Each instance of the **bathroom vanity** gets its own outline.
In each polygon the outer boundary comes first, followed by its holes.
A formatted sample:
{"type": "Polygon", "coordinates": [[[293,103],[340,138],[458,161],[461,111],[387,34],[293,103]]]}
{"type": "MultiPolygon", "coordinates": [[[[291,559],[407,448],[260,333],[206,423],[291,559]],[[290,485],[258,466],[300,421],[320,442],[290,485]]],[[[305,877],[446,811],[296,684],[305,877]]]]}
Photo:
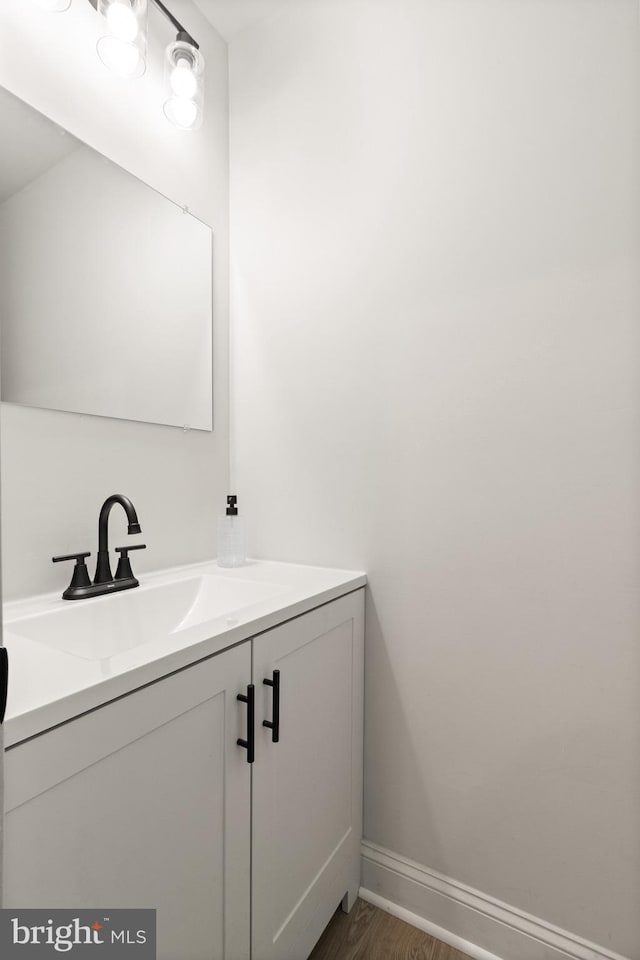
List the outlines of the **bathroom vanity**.
{"type": "Polygon", "coordinates": [[[156,907],[159,960],[304,960],[343,897],[348,908],[358,894],[361,833],[364,575],[326,569],[258,562],[224,574],[212,563],[150,576],[139,590],[71,605],[50,597],[5,607],[5,635],[12,667],[6,728],[4,906],[100,907],[156,907]],[[129,621],[155,610],[155,636],[142,629],[143,641],[109,648],[114,616],[132,640],[129,621]],[[110,629],[89,631],[91,616],[110,629]],[[74,637],[71,619],[76,611],[80,634],[74,637]]]}

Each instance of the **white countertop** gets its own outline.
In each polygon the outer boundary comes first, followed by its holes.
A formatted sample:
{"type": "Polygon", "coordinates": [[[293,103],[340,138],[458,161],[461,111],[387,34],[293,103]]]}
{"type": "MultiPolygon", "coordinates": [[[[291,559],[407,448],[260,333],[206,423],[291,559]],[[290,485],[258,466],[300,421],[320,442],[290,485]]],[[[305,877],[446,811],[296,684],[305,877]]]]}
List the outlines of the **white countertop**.
{"type": "Polygon", "coordinates": [[[365,573],[266,561],[250,561],[236,569],[220,568],[215,560],[145,575],[136,591],[143,591],[184,579],[205,575],[278,585],[277,593],[225,616],[221,616],[99,660],[86,659],[22,636],[11,624],[24,618],[82,605],[109,604],[118,599],[116,595],[77,601],[63,601],[58,592],[4,604],[3,610],[3,637],[9,658],[9,691],[5,721],[5,748],[10,746],[213,654],[365,585],[365,573]]]}

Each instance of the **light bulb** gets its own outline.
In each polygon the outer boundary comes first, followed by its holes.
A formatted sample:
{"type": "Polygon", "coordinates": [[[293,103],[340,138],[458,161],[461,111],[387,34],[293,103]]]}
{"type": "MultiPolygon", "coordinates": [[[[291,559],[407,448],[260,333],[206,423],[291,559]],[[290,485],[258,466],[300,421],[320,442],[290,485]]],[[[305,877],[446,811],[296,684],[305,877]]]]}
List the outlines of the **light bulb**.
{"type": "Polygon", "coordinates": [[[70,6],[72,0],[36,0],[36,3],[44,10],[48,12],[62,12],[67,10],[70,6]]]}
{"type": "Polygon", "coordinates": [[[136,39],[138,32],[138,23],[134,11],[128,3],[118,0],[109,6],[106,12],[106,19],[111,34],[119,39],[128,42],[132,42],[136,39]]]}
{"type": "Polygon", "coordinates": [[[197,91],[197,80],[193,72],[191,63],[185,58],[180,58],[171,72],[170,79],[170,85],[172,90],[176,97],[190,99],[194,97],[197,91]]]}
{"type": "Polygon", "coordinates": [[[164,110],[166,116],[172,123],[182,129],[193,129],[200,120],[198,106],[194,100],[178,97],[173,97],[165,103],[164,110]]]}
{"type": "Polygon", "coordinates": [[[140,76],[144,71],[144,62],[137,47],[116,37],[104,36],[98,41],[97,50],[101,60],[114,74],[125,79],[130,79],[140,76]]]}

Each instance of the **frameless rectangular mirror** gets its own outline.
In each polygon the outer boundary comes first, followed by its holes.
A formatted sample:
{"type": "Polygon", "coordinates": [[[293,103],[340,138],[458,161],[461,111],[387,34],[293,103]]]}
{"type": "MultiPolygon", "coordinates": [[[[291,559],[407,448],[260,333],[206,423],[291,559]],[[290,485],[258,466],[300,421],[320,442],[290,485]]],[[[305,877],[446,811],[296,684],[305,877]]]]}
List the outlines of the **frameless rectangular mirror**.
{"type": "Polygon", "coordinates": [[[93,150],[23,102],[0,87],[0,310],[1,400],[38,407],[207,430],[212,430],[212,234],[209,226],[93,150]]]}

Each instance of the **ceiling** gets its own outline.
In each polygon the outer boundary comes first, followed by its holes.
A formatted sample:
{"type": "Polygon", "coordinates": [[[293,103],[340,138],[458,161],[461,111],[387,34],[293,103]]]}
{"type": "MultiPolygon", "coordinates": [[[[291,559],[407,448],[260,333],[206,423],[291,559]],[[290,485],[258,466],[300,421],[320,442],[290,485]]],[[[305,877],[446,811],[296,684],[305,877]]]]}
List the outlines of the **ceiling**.
{"type": "Polygon", "coordinates": [[[194,0],[195,4],[224,38],[229,41],[244,28],[256,22],[279,12],[288,6],[301,0],[194,0]]]}

